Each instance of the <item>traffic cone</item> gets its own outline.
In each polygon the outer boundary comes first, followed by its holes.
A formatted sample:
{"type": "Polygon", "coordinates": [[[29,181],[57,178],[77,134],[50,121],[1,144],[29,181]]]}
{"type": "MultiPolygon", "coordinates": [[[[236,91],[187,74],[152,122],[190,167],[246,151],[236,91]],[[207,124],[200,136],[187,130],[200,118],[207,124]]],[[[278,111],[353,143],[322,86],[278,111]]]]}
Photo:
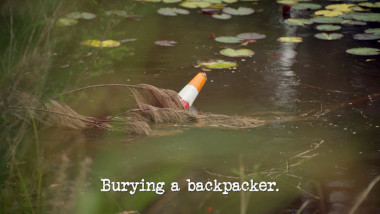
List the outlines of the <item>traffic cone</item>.
{"type": "Polygon", "coordinates": [[[181,100],[182,105],[187,109],[191,106],[205,83],[207,79],[207,77],[206,73],[199,73],[179,92],[179,96],[181,100]]]}

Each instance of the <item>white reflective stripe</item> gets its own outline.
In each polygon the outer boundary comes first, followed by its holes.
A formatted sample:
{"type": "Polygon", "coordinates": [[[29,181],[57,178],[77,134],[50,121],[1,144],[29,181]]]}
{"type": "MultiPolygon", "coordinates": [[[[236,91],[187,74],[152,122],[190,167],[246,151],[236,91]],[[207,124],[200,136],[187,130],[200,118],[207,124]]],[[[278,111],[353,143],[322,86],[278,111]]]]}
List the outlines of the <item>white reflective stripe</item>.
{"type": "Polygon", "coordinates": [[[196,87],[192,85],[186,85],[179,93],[180,98],[188,102],[190,107],[192,105],[198,94],[198,91],[196,87]]]}

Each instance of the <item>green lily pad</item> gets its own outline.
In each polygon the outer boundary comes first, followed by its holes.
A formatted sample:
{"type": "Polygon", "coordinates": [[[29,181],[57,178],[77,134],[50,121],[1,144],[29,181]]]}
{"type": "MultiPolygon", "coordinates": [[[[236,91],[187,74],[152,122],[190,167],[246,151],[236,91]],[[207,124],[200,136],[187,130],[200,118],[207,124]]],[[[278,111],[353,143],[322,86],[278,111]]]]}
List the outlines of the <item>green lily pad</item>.
{"type": "Polygon", "coordinates": [[[285,20],[284,23],[291,25],[301,26],[308,25],[313,23],[313,21],[309,19],[305,19],[299,18],[297,19],[293,18],[289,18],[285,20]]]}
{"type": "Polygon", "coordinates": [[[341,26],[337,25],[332,25],[326,24],[324,25],[317,25],[316,28],[317,30],[324,31],[333,31],[340,30],[341,28],[341,26]]]}
{"type": "Polygon", "coordinates": [[[380,53],[380,49],[375,48],[361,47],[359,48],[355,48],[347,49],[346,52],[347,53],[355,55],[370,56],[375,55],[379,55],[380,53]]]}
{"type": "Polygon", "coordinates": [[[319,39],[326,40],[337,40],[342,38],[343,36],[343,34],[337,33],[329,33],[331,34],[325,33],[317,33],[319,34],[315,34],[314,37],[319,39]]]}
{"type": "Polygon", "coordinates": [[[237,9],[229,7],[225,7],[224,9],[223,7],[223,13],[224,13],[232,15],[239,15],[241,16],[246,15],[250,15],[254,13],[254,10],[252,8],[242,7],[237,8],[237,9]]]}
{"type": "Polygon", "coordinates": [[[217,19],[226,20],[231,18],[231,15],[222,13],[223,14],[213,14],[212,17],[217,19]]]}
{"type": "Polygon", "coordinates": [[[182,1],[183,0],[163,0],[163,3],[178,3],[182,1]]]}
{"type": "Polygon", "coordinates": [[[365,13],[353,12],[355,13],[351,13],[353,19],[361,21],[370,22],[380,22],[380,14],[378,13],[365,13]]]}
{"type": "Polygon", "coordinates": [[[237,64],[234,62],[226,61],[218,59],[219,60],[212,60],[205,62],[200,62],[195,66],[198,67],[203,67],[211,69],[218,69],[233,68],[237,67],[237,64]]]}
{"type": "Polygon", "coordinates": [[[237,49],[237,50],[229,48],[228,48],[221,50],[219,53],[225,56],[232,57],[248,57],[254,55],[254,52],[252,50],[248,49],[237,49]]]}
{"type": "Polygon", "coordinates": [[[343,18],[337,17],[326,17],[318,16],[311,19],[311,20],[316,23],[329,24],[336,23],[338,24],[343,22],[344,20],[343,18]]]}
{"type": "Polygon", "coordinates": [[[367,25],[367,23],[362,21],[352,20],[345,20],[340,24],[351,25],[367,25]]]}
{"type": "Polygon", "coordinates": [[[380,8],[380,2],[370,3],[372,2],[361,2],[363,3],[359,3],[359,6],[367,7],[372,8],[380,8]]]}
{"type": "Polygon", "coordinates": [[[380,35],[380,28],[370,28],[366,30],[365,29],[365,33],[369,33],[377,35],[380,35]]]}
{"type": "Polygon", "coordinates": [[[162,15],[169,16],[177,16],[177,14],[179,14],[186,15],[190,13],[189,11],[184,9],[178,8],[161,8],[157,10],[157,14],[158,13],[162,15]]]}
{"type": "Polygon", "coordinates": [[[307,9],[313,10],[320,9],[322,6],[318,4],[312,3],[297,3],[292,5],[292,9],[299,10],[309,10],[307,9]]]}
{"type": "Polygon", "coordinates": [[[110,11],[106,11],[105,14],[108,15],[114,15],[122,17],[127,17],[128,15],[126,11],[122,10],[108,10],[110,11]]]}
{"type": "Polygon", "coordinates": [[[185,1],[181,3],[180,2],[180,6],[187,8],[195,9],[196,8],[207,8],[211,6],[211,3],[202,1],[192,1],[188,0],[190,1],[185,1]]]}
{"type": "Polygon", "coordinates": [[[59,26],[69,26],[74,25],[78,23],[78,20],[70,18],[60,18],[59,20],[58,18],[56,25],[59,26]]]}
{"type": "Polygon", "coordinates": [[[359,40],[375,40],[380,39],[380,35],[378,35],[370,33],[363,33],[359,34],[355,34],[353,37],[354,39],[359,40]]]}
{"type": "Polygon", "coordinates": [[[246,33],[242,33],[237,35],[236,37],[237,37],[243,40],[257,40],[266,38],[266,36],[267,35],[258,33],[252,32],[248,32],[246,33]]]}
{"type": "Polygon", "coordinates": [[[96,15],[91,13],[85,12],[73,12],[66,15],[67,18],[76,19],[83,19],[90,20],[95,18],[96,16],[96,15]]]}
{"type": "Polygon", "coordinates": [[[222,0],[205,0],[203,1],[208,2],[214,4],[221,4],[222,2],[222,0]]]}
{"type": "Polygon", "coordinates": [[[279,37],[277,40],[277,41],[285,43],[299,43],[303,41],[304,40],[300,37],[279,37]]]}
{"type": "Polygon", "coordinates": [[[215,41],[223,43],[239,43],[243,40],[242,39],[237,37],[231,36],[219,36],[221,37],[217,37],[216,36],[215,41]]]}

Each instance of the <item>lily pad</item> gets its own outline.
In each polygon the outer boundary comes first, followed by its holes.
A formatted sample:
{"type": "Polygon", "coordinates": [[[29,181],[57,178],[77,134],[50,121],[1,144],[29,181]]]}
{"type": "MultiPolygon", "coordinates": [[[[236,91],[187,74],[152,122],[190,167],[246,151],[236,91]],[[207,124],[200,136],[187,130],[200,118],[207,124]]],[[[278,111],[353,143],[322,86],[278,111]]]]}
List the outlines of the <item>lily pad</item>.
{"type": "Polygon", "coordinates": [[[345,20],[343,18],[337,17],[327,17],[317,16],[319,17],[315,17],[311,19],[313,22],[318,23],[328,24],[337,23],[341,23],[345,20]]]}
{"type": "Polygon", "coordinates": [[[346,52],[347,53],[355,55],[369,56],[378,55],[380,54],[380,49],[375,48],[361,47],[359,48],[355,48],[347,49],[346,52]]]}
{"type": "Polygon", "coordinates": [[[241,16],[246,15],[250,15],[254,13],[254,10],[252,8],[242,7],[237,8],[237,9],[229,7],[225,7],[224,9],[223,7],[223,13],[224,13],[232,15],[239,15],[241,16]]]}
{"type": "Polygon", "coordinates": [[[332,25],[326,24],[324,25],[317,25],[316,28],[317,30],[324,31],[333,31],[340,30],[341,28],[341,26],[337,25],[332,25]]]}
{"type": "Polygon", "coordinates": [[[237,37],[231,36],[219,36],[221,37],[217,37],[216,36],[215,41],[223,43],[239,43],[243,40],[242,39],[237,37]]]}
{"type": "Polygon", "coordinates": [[[373,22],[380,22],[380,14],[378,13],[363,13],[355,12],[350,14],[349,14],[353,19],[361,21],[370,22],[370,21],[373,22]]]}
{"type": "Polygon", "coordinates": [[[322,6],[318,4],[312,3],[297,3],[292,5],[292,9],[299,10],[316,10],[321,8],[322,6]]]}
{"type": "Polygon", "coordinates": [[[96,15],[91,13],[85,12],[73,12],[66,15],[67,18],[76,19],[83,19],[90,20],[95,18],[96,16],[96,15]]]}
{"type": "Polygon", "coordinates": [[[237,50],[229,48],[228,48],[221,50],[219,53],[225,56],[232,57],[248,57],[254,55],[254,52],[252,50],[248,49],[237,49],[237,50]]]}
{"type": "Polygon", "coordinates": [[[217,19],[226,20],[231,18],[231,15],[222,13],[223,14],[213,14],[212,17],[217,19]]]}
{"type": "Polygon", "coordinates": [[[223,0],[224,3],[228,3],[229,4],[238,2],[238,0],[223,0]]]}
{"type": "Polygon", "coordinates": [[[70,18],[60,18],[59,20],[58,18],[56,25],[59,26],[69,26],[74,25],[78,23],[78,20],[70,18]]]}
{"type": "Polygon", "coordinates": [[[91,47],[108,48],[119,47],[121,43],[119,41],[111,40],[99,41],[101,40],[88,40],[81,42],[81,45],[91,46],[91,47]]]}
{"type": "Polygon", "coordinates": [[[289,18],[285,20],[284,23],[291,25],[301,26],[308,25],[313,23],[313,21],[309,19],[305,19],[299,18],[297,19],[293,18],[289,18]]]}
{"type": "Polygon", "coordinates": [[[182,1],[183,0],[163,0],[163,3],[178,3],[182,1]]]}
{"type": "Polygon", "coordinates": [[[252,32],[248,32],[246,33],[242,33],[237,35],[236,37],[237,37],[244,40],[257,40],[266,38],[266,36],[267,35],[258,33],[252,32]]]}
{"type": "Polygon", "coordinates": [[[158,13],[162,15],[169,16],[177,16],[178,14],[185,15],[189,14],[190,12],[188,10],[179,8],[161,8],[157,10],[158,13]]]}
{"type": "Polygon", "coordinates": [[[159,41],[155,41],[154,44],[162,46],[170,47],[175,45],[178,43],[175,41],[165,40],[161,40],[159,41]]]}
{"type": "Polygon", "coordinates": [[[343,13],[342,11],[334,10],[319,10],[317,11],[313,14],[322,16],[327,17],[336,17],[344,14],[343,13]]]}
{"type": "Polygon", "coordinates": [[[189,1],[185,1],[181,3],[180,2],[180,6],[187,8],[195,9],[196,8],[207,8],[211,6],[211,3],[202,1],[193,1],[187,0],[189,1]]]}
{"type": "Polygon", "coordinates": [[[351,25],[366,25],[367,23],[362,21],[352,20],[345,20],[340,24],[351,25]]]}
{"type": "Polygon", "coordinates": [[[218,69],[233,68],[237,67],[237,64],[234,62],[226,61],[218,59],[219,60],[212,60],[205,62],[200,62],[195,66],[198,67],[203,67],[211,69],[218,69]]]}
{"type": "Polygon", "coordinates": [[[128,15],[126,11],[122,10],[108,10],[110,11],[106,11],[105,14],[108,15],[114,15],[122,17],[128,17],[128,15]]]}
{"type": "Polygon", "coordinates": [[[285,43],[299,43],[303,41],[304,40],[300,37],[281,37],[277,39],[277,41],[285,43]]]}
{"type": "Polygon", "coordinates": [[[364,33],[360,34],[355,34],[353,37],[354,39],[359,40],[375,40],[380,39],[380,35],[378,35],[370,33],[364,33]]]}
{"type": "Polygon", "coordinates": [[[354,4],[350,4],[342,3],[340,4],[331,4],[326,6],[325,8],[330,10],[334,10],[344,12],[349,12],[353,10],[352,7],[357,6],[354,4]]]}
{"type": "Polygon", "coordinates": [[[298,0],[277,0],[276,2],[280,4],[287,4],[292,5],[298,3],[298,0]]]}
{"type": "Polygon", "coordinates": [[[337,33],[329,33],[331,34],[325,33],[317,33],[319,34],[315,34],[314,37],[319,39],[326,40],[337,40],[342,38],[343,36],[343,34],[337,33]]]}
{"type": "Polygon", "coordinates": [[[363,3],[359,3],[359,6],[367,7],[372,8],[380,8],[380,2],[370,3],[372,2],[361,2],[363,3]]]}
{"type": "Polygon", "coordinates": [[[365,29],[365,33],[369,33],[377,35],[380,35],[380,28],[370,28],[366,30],[365,29]]]}

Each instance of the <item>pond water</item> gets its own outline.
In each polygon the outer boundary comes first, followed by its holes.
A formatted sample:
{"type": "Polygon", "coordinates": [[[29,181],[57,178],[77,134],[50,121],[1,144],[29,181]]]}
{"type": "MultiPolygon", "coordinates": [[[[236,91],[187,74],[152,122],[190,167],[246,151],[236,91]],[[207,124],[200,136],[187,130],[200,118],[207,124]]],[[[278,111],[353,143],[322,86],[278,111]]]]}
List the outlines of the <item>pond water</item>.
{"type": "MultiPolygon", "coordinates": [[[[201,13],[199,9],[189,9],[190,14],[171,17],[161,15],[156,12],[160,7],[180,7],[176,4],[111,0],[63,6],[61,10],[62,15],[76,11],[86,11],[98,15],[94,20],[81,20],[74,26],[55,27],[53,38],[58,44],[53,57],[53,68],[49,77],[52,87],[51,94],[94,84],[114,83],[135,84],[145,83],[164,88],[180,91],[201,69],[194,66],[197,62],[212,59],[222,59],[237,62],[237,68],[206,71],[208,78],[194,105],[201,112],[262,118],[273,122],[258,128],[233,130],[213,128],[173,126],[157,127],[165,130],[161,136],[131,136],[122,130],[114,131],[74,131],[69,129],[41,128],[39,132],[43,162],[47,164],[43,188],[48,196],[74,206],[77,213],[115,213],[132,210],[144,213],[294,213],[308,200],[304,213],[347,213],[355,202],[358,195],[380,172],[380,103],[379,99],[380,87],[380,56],[356,56],[345,53],[348,48],[365,47],[379,48],[378,40],[364,41],[354,40],[352,36],[368,28],[379,27],[379,23],[371,22],[364,26],[356,25],[342,25],[340,32],[345,36],[339,40],[326,41],[314,38],[316,24],[305,26],[291,26],[284,23],[281,11],[283,5],[273,1],[244,2],[234,3],[233,7],[242,6],[254,8],[256,13],[246,16],[234,16],[229,20],[218,20],[201,13]],[[278,192],[232,192],[226,196],[218,192],[188,192],[186,179],[203,182],[212,181],[239,181],[243,170],[248,180],[277,182],[278,192]],[[165,194],[159,195],[154,192],[138,192],[132,195],[127,192],[101,192],[101,178],[108,178],[113,181],[142,181],[165,182],[165,194]],[[210,38],[210,33],[219,36],[233,36],[246,32],[264,33],[267,37],[247,45],[219,43],[210,38]],[[108,40],[120,40],[133,38],[138,40],[123,43],[117,48],[98,48],[80,45],[80,42],[91,39],[108,40]],[[252,49],[255,53],[251,58],[231,58],[220,55],[219,51],[226,47],[252,49]],[[109,10],[125,10],[130,14],[142,16],[132,19],[102,15],[109,10]],[[303,38],[303,43],[281,43],[276,39],[284,36],[298,36],[303,38]],[[158,46],[153,43],[158,40],[173,40],[179,43],[171,47],[158,46]],[[312,111],[324,113],[318,117],[302,118],[302,114],[312,111]],[[176,192],[170,191],[170,182],[179,182],[182,191],[176,192]],[[75,199],[70,198],[70,190],[75,187],[75,199]],[[91,164],[85,164],[86,157],[91,159],[91,164]],[[62,161],[62,153],[69,159],[62,161]],[[62,177],[66,173],[64,181],[59,182],[62,177]]],[[[95,88],[66,96],[61,100],[83,115],[101,117],[118,114],[134,106],[132,94],[126,88],[95,88]]],[[[380,213],[380,188],[375,186],[359,209],[357,213],[380,213]]],[[[311,11],[291,11],[292,17],[310,17],[311,11]]],[[[324,6],[332,2],[314,1],[324,6]]]]}

